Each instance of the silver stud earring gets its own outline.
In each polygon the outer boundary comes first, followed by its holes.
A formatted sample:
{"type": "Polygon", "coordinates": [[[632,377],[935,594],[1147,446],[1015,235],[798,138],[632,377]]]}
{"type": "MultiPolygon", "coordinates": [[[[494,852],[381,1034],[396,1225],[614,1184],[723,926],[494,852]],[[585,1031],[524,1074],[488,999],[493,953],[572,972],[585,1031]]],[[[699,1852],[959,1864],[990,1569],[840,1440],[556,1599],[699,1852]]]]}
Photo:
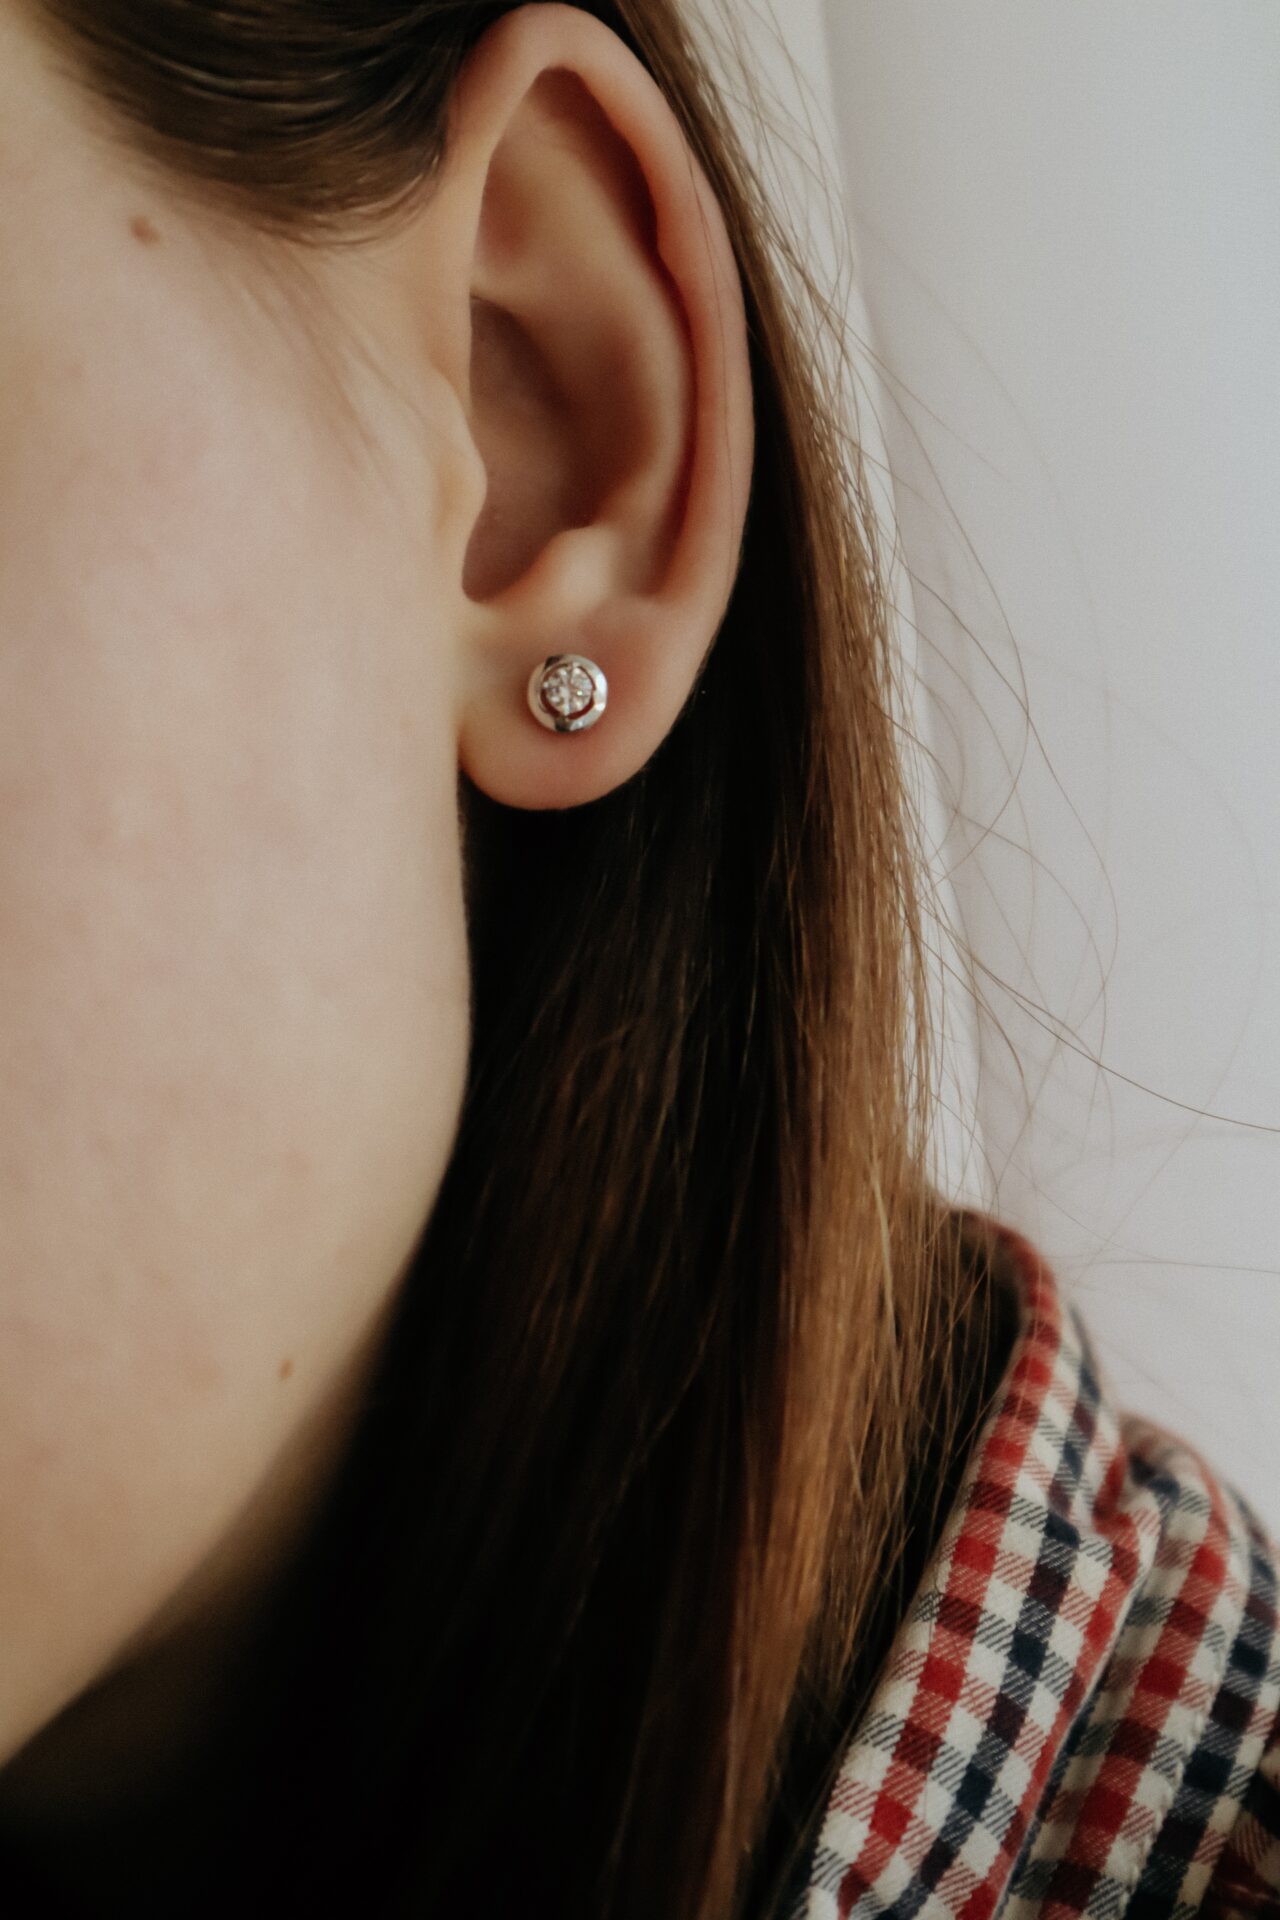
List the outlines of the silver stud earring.
{"type": "Polygon", "coordinates": [[[598,665],[586,657],[575,654],[554,654],[535,667],[528,681],[527,696],[530,709],[542,726],[559,733],[574,732],[594,726],[604,713],[608,696],[607,678],[598,665]]]}

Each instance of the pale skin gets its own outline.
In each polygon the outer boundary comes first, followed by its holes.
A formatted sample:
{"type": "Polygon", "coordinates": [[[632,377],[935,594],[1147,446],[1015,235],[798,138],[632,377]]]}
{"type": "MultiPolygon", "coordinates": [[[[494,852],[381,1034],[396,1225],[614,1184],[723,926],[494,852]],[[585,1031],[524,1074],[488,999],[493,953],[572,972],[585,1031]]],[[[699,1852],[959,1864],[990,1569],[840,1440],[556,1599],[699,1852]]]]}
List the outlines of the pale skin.
{"type": "Polygon", "coordinates": [[[470,1029],[456,774],[514,808],[572,807],[611,791],[645,764],[675,720],[720,625],[736,571],[752,465],[752,411],[743,298],[721,213],[659,88],[607,27],[556,3],[522,7],[485,32],[458,86],[449,161],[429,200],[368,245],[305,251],[208,212],[111,138],[21,6],[0,0],[0,1524],[0,1804],[34,1820],[70,1817],[58,1794],[105,1791],[96,1757],[110,1749],[114,1793],[200,1740],[206,1683],[234,1686],[236,1653],[346,1444],[366,1372],[440,1184],[458,1122],[470,1029]],[[524,705],[529,669],[554,651],[586,653],[607,672],[610,707],[598,727],[564,738],[539,728],[524,705]]]}

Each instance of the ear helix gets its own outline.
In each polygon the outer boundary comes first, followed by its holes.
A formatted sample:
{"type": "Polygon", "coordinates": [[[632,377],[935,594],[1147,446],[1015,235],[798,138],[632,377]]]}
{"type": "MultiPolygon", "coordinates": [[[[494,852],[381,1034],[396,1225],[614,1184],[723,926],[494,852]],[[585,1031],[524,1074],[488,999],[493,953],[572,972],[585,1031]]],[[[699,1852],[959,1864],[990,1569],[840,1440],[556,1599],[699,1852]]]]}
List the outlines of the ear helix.
{"type": "Polygon", "coordinates": [[[604,714],[608,696],[607,677],[596,663],[578,654],[565,653],[551,655],[533,669],[528,682],[527,697],[531,712],[541,725],[558,733],[572,733],[594,726],[604,714]]]}

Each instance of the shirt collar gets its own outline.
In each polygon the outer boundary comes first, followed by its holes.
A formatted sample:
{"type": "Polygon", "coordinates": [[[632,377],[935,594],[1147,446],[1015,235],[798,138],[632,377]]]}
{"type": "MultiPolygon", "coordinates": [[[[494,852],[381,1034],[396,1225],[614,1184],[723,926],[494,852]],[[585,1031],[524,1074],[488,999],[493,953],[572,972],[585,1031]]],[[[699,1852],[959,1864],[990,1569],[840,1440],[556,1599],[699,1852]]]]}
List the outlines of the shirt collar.
{"type": "MultiPolygon", "coordinates": [[[[956,1501],[858,1729],[844,1754],[793,1920],[843,1920],[850,1915],[928,1915],[930,1920],[985,1920],[1005,1899],[1068,1743],[1076,1743],[1105,1671],[1119,1702],[1107,1726],[1128,1714],[1152,1736],[1118,1792],[1112,1769],[1101,1849],[1122,1844],[1128,1817],[1134,1852],[1123,1873],[1136,1873],[1154,1820],[1138,1817],[1157,1738],[1191,1740],[1207,1709],[1204,1649],[1228,1647],[1241,1618],[1248,1581],[1239,1577],[1242,1542],[1227,1542],[1215,1488],[1170,1500],[1148,1456],[1160,1431],[1121,1417],[1107,1396],[1085,1328],[1035,1249],[1020,1234],[1000,1226],[1018,1288],[1019,1323],[1004,1376],[961,1480],[956,1501]],[[1182,1619],[1169,1626],[1172,1601],[1149,1581],[1159,1553],[1170,1591],[1194,1560],[1198,1581],[1192,1605],[1181,1591],[1182,1619]],[[1132,1604],[1146,1584],[1150,1607],[1140,1661],[1130,1658],[1140,1623],[1132,1604]],[[1127,1618],[1132,1626],[1122,1662],[1112,1661],[1127,1618]],[[1163,1619],[1162,1640],[1149,1620],[1163,1619]]],[[[1069,1855],[1073,1842],[1058,1804],[1058,1852],[1069,1855]]]]}

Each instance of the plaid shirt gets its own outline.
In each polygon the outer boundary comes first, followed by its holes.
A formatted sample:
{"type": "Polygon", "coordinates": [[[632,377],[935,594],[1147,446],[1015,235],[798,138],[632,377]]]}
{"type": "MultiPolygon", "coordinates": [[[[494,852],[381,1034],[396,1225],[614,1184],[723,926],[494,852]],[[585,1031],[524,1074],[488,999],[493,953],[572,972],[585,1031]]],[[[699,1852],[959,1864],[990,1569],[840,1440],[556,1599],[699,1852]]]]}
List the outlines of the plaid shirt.
{"type": "Polygon", "coordinates": [[[1003,1380],[968,1462],[957,1499],[862,1720],[843,1756],[808,1868],[808,1882],[789,1919],[1001,1920],[1169,1920],[1280,1916],[1280,1552],[1244,1499],[1180,1439],[1112,1405],[1084,1324],[1031,1244],[1002,1227],[1019,1280],[1020,1324],[1003,1380]]]}

